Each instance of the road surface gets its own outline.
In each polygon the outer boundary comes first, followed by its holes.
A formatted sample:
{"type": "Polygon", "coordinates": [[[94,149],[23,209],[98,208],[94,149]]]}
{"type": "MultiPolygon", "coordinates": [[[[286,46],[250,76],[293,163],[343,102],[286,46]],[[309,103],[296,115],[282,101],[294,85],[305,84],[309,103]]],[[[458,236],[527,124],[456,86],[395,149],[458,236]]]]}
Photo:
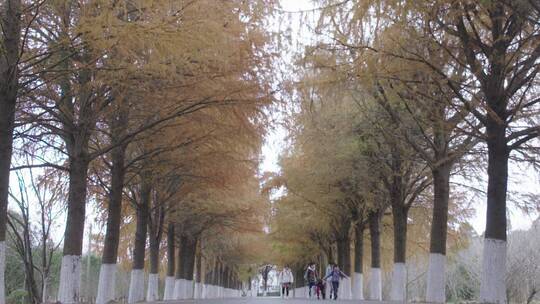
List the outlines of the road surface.
{"type": "Polygon", "coordinates": [[[324,304],[322,303],[331,304],[335,303],[338,304],[347,304],[351,303],[358,304],[393,304],[398,302],[372,301],[344,300],[327,300],[307,299],[303,298],[295,299],[291,298],[287,299],[277,298],[264,298],[244,297],[242,298],[218,299],[208,299],[190,300],[168,301],[155,302],[151,304],[155,304],[159,303],[166,304],[324,304]]]}

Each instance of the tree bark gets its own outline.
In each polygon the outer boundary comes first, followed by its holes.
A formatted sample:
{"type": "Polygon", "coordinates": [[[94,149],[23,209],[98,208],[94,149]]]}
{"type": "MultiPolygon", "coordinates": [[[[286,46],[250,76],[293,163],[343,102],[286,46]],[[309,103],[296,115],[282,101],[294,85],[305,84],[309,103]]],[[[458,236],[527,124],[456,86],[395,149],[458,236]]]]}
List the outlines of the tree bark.
{"type": "Polygon", "coordinates": [[[158,274],[159,270],[159,259],[160,243],[156,238],[152,237],[151,236],[149,243],[150,263],[150,269],[149,273],[154,274],[158,274]]]}
{"type": "Polygon", "coordinates": [[[150,274],[158,274],[159,270],[159,259],[160,245],[162,240],[163,232],[163,228],[165,217],[165,207],[161,202],[154,198],[153,207],[153,212],[148,213],[152,216],[148,222],[149,238],[150,260],[150,274]]]}
{"type": "Polygon", "coordinates": [[[135,241],[133,253],[133,258],[132,269],[144,269],[144,262],[147,236],[149,212],[150,196],[151,192],[151,188],[149,184],[143,179],[141,184],[140,195],[140,202],[137,207],[136,214],[136,224],[135,241]]]}
{"type": "Polygon", "coordinates": [[[445,280],[446,250],[447,228],[449,193],[449,184],[451,167],[452,165],[448,163],[437,167],[432,170],[434,193],[434,197],[433,216],[431,230],[430,253],[430,257],[427,276],[427,280],[426,301],[436,303],[444,303],[446,299],[445,288],[445,280]]]}
{"type": "Polygon", "coordinates": [[[430,253],[435,253],[445,255],[446,253],[447,226],[448,214],[449,192],[450,171],[451,166],[449,165],[442,165],[432,170],[434,190],[434,197],[433,216],[431,230],[430,253]]]}
{"type": "Polygon", "coordinates": [[[364,223],[358,222],[355,227],[355,238],[354,261],[353,288],[352,293],[352,299],[359,300],[364,300],[363,283],[363,236],[365,228],[364,223]]]}
{"type": "Polygon", "coordinates": [[[394,262],[392,274],[392,283],[390,297],[392,301],[402,302],[406,301],[407,268],[406,267],[406,253],[407,231],[407,221],[408,207],[401,202],[399,205],[394,205],[392,206],[394,242],[394,262]]]}
{"type": "Polygon", "coordinates": [[[345,274],[350,275],[351,270],[350,249],[350,241],[349,232],[351,225],[350,219],[345,219],[342,223],[342,225],[339,230],[336,242],[337,246],[337,259],[338,259],[337,263],[340,268],[345,274]]]}
{"type": "Polygon", "coordinates": [[[407,226],[408,208],[401,204],[398,206],[392,206],[393,223],[394,245],[394,263],[406,263],[406,252],[407,230],[407,226]]]}
{"type": "Polygon", "coordinates": [[[184,247],[183,238],[180,236],[178,244],[176,263],[176,265],[175,276],[177,280],[182,279],[184,279],[184,270],[183,255],[184,247]]]}
{"type": "Polygon", "coordinates": [[[363,236],[365,228],[364,224],[358,223],[355,228],[355,240],[354,261],[354,272],[359,274],[363,273],[363,242],[364,244],[363,237],[363,236]]]}
{"type": "Polygon", "coordinates": [[[504,126],[497,126],[487,127],[488,141],[487,140],[488,149],[488,178],[487,201],[487,211],[485,237],[487,239],[493,239],[507,241],[506,199],[507,193],[508,171],[509,150],[506,143],[505,132],[504,126]]]}
{"type": "MultiPolygon", "coordinates": [[[[3,51],[0,57],[0,242],[4,242],[6,233],[7,210],[9,187],[9,181],[12,152],[14,125],[17,98],[19,83],[19,72],[17,63],[19,59],[21,43],[21,0],[6,0],[1,8],[0,20],[3,36],[3,51]]],[[[4,284],[0,281],[2,293],[0,297],[4,297],[3,292],[4,284]]],[[[0,269],[3,273],[5,269],[0,269]]]]}
{"type": "Polygon", "coordinates": [[[490,119],[486,129],[488,137],[487,141],[488,149],[488,177],[486,226],[484,244],[482,273],[480,293],[480,300],[484,303],[506,303],[506,296],[505,292],[506,288],[505,276],[506,268],[507,240],[506,201],[508,177],[508,163],[510,150],[506,142],[506,129],[504,125],[490,119]]]}
{"type": "Polygon", "coordinates": [[[182,239],[182,244],[183,248],[182,253],[182,259],[184,266],[183,268],[184,272],[184,279],[192,281],[194,272],[197,239],[191,237],[185,236],[182,239]]]}
{"type": "Polygon", "coordinates": [[[197,283],[201,283],[202,281],[202,255],[200,247],[199,248],[197,251],[196,258],[196,270],[195,279],[197,283]]]}
{"type": "Polygon", "coordinates": [[[345,236],[340,239],[337,240],[338,258],[338,264],[340,268],[345,274],[350,275],[351,270],[350,249],[350,239],[347,234],[346,238],[345,236]]]}
{"type": "Polygon", "coordinates": [[[382,284],[381,269],[380,246],[380,226],[382,214],[382,210],[378,210],[369,214],[369,223],[370,236],[371,250],[371,263],[370,286],[370,299],[379,301],[382,300],[382,284]]]}
{"type": "Polygon", "coordinates": [[[381,268],[380,249],[380,232],[381,212],[378,211],[370,213],[369,218],[370,243],[371,247],[371,268],[381,268]]]}
{"type": "MultiPolygon", "coordinates": [[[[111,187],[109,195],[108,214],[102,261],[103,264],[116,264],[117,260],[120,232],[123,193],[125,174],[125,152],[127,148],[127,143],[116,147],[111,150],[111,159],[112,163],[111,172],[111,187]]],[[[111,141],[117,143],[124,135],[128,116],[126,111],[119,109],[120,113],[113,120],[111,124],[112,134],[111,141]]]]}
{"type": "Polygon", "coordinates": [[[84,231],[85,213],[87,190],[87,178],[89,162],[88,157],[85,152],[84,152],[76,156],[70,156],[68,207],[68,211],[66,224],[66,228],[64,236],[64,247],[63,252],[64,256],[68,255],[81,256],[82,252],[82,246],[84,231]]]}
{"type": "Polygon", "coordinates": [[[175,275],[175,238],[174,223],[169,223],[168,227],[167,236],[167,276],[172,277],[175,275]]]}

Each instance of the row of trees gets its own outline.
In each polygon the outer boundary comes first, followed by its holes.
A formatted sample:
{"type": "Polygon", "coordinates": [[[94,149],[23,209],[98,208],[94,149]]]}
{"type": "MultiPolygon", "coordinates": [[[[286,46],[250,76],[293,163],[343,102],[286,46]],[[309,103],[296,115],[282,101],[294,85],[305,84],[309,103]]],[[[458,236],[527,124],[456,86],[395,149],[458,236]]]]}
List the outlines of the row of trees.
{"type": "MultiPolygon", "coordinates": [[[[293,94],[298,100],[292,115],[291,144],[282,160],[283,173],[271,179],[270,186],[283,187],[286,194],[277,203],[275,233],[279,245],[287,248],[282,260],[300,265],[320,255],[337,261],[347,274],[351,273],[350,240],[355,239],[354,256],[353,298],[362,298],[363,246],[364,231],[368,229],[371,249],[370,298],[381,300],[381,225],[393,233],[393,265],[390,300],[407,300],[407,257],[411,252],[429,248],[429,263],[425,296],[427,302],[443,303],[446,299],[445,269],[447,250],[456,244],[458,232],[469,208],[459,188],[451,187],[451,176],[456,175],[475,184],[487,164],[487,208],[480,299],[484,303],[504,303],[508,300],[505,293],[508,167],[511,160],[518,164],[537,161],[540,126],[538,86],[540,63],[540,11],[536,1],[319,1],[318,21],[314,26],[315,43],[307,46],[298,62],[299,84],[293,94]],[[428,234],[430,244],[423,244],[428,234]]],[[[346,295],[352,286],[346,283],[346,295]]]]}
{"type": "Polygon", "coordinates": [[[116,298],[115,277],[119,262],[132,261],[128,303],[160,299],[158,289],[164,246],[168,250],[164,299],[192,298],[205,287],[207,296],[224,294],[209,285],[238,289],[257,250],[248,246],[262,232],[264,203],[256,176],[265,120],[264,108],[272,102],[269,71],[272,50],[264,18],[270,11],[273,1],[46,1],[7,0],[1,2],[0,68],[0,303],[5,303],[4,275],[7,222],[15,235],[22,236],[19,243],[28,278],[25,285],[29,302],[40,303],[56,297],[60,303],[75,303],[81,299],[81,260],[88,204],[104,226],[96,237],[101,241],[96,246],[102,254],[96,303],[105,303],[116,298]],[[58,291],[56,295],[47,288],[50,271],[55,218],[50,215],[51,205],[67,210],[58,291]],[[33,217],[40,219],[42,236],[31,238],[33,217]],[[35,263],[36,255],[31,252],[37,246],[43,247],[43,264],[35,263]],[[10,184],[10,171],[27,183],[10,184]],[[145,293],[145,266],[148,273],[148,287],[145,293]]]}

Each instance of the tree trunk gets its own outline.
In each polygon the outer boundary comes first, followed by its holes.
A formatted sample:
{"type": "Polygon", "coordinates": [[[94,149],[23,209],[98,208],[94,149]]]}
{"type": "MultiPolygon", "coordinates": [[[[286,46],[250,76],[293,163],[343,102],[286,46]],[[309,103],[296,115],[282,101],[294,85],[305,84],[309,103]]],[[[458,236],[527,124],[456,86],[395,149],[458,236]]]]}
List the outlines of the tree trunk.
{"type": "Polygon", "coordinates": [[[151,302],[159,300],[158,290],[159,290],[158,286],[159,282],[159,262],[160,240],[153,233],[150,235],[149,242],[150,268],[148,279],[147,294],[146,301],[151,302]]]}
{"type": "Polygon", "coordinates": [[[196,299],[200,299],[202,294],[202,284],[201,286],[202,280],[202,256],[200,242],[199,242],[195,258],[196,259],[195,272],[194,278],[195,278],[194,298],[196,299]]]}
{"type": "Polygon", "coordinates": [[[350,249],[350,239],[347,234],[347,236],[343,236],[342,238],[337,240],[338,263],[338,265],[343,272],[348,275],[350,275],[351,270],[350,249]]]}
{"type": "Polygon", "coordinates": [[[445,290],[445,279],[446,249],[447,230],[449,191],[449,187],[451,164],[446,164],[438,167],[432,170],[434,190],[434,197],[433,216],[431,230],[430,253],[429,263],[427,277],[427,282],[426,301],[436,303],[444,303],[446,299],[445,290]]]}
{"type": "Polygon", "coordinates": [[[149,214],[149,211],[151,188],[145,176],[143,177],[141,182],[140,197],[140,202],[137,207],[136,214],[136,223],[135,242],[134,246],[131,276],[128,298],[128,303],[134,303],[144,301],[144,262],[146,245],[149,214]]]}
{"type": "Polygon", "coordinates": [[[149,213],[150,217],[148,222],[149,238],[150,264],[150,269],[148,279],[147,295],[146,298],[147,302],[153,302],[159,300],[159,261],[160,245],[162,240],[163,228],[165,216],[165,207],[159,199],[155,196],[152,206],[153,206],[153,212],[149,213]]]}
{"type": "Polygon", "coordinates": [[[165,281],[164,300],[174,300],[175,264],[175,240],[174,223],[169,223],[167,233],[167,272],[165,281]]]}
{"type": "Polygon", "coordinates": [[[364,300],[363,289],[363,237],[365,226],[361,223],[357,223],[355,227],[355,240],[354,261],[353,290],[352,295],[355,300],[364,300]]]}
{"type": "Polygon", "coordinates": [[[218,297],[223,297],[223,288],[224,284],[223,277],[223,266],[221,262],[218,262],[217,267],[217,273],[216,271],[217,276],[219,289],[218,290],[218,297]]]}
{"type": "Polygon", "coordinates": [[[382,286],[380,250],[380,225],[382,213],[381,211],[377,211],[370,213],[369,218],[370,241],[371,245],[371,262],[370,285],[370,299],[379,301],[382,300],[382,286]]]}
{"type": "MultiPolygon", "coordinates": [[[[60,276],[60,280],[58,298],[61,303],[76,303],[80,297],[81,269],[81,265],[82,245],[84,232],[85,214],[87,187],[87,172],[89,164],[88,158],[86,154],[87,147],[83,146],[78,146],[79,153],[70,155],[69,160],[70,167],[69,175],[68,211],[64,239],[64,245],[62,262],[60,276]]],[[[86,144],[87,140],[83,140],[86,144]]]]}
{"type": "Polygon", "coordinates": [[[406,299],[406,286],[407,282],[406,261],[407,222],[408,212],[408,207],[404,206],[403,202],[401,199],[398,205],[398,202],[392,204],[394,244],[394,263],[392,277],[391,300],[395,301],[404,302],[406,299]]]}
{"type": "Polygon", "coordinates": [[[10,170],[11,164],[14,126],[15,112],[19,82],[18,59],[19,59],[21,43],[21,0],[8,0],[3,2],[0,14],[0,23],[3,35],[2,38],[3,51],[0,57],[0,304],[5,303],[5,285],[4,281],[5,265],[5,248],[7,212],[10,170]]]}
{"type": "MultiPolygon", "coordinates": [[[[347,220],[342,229],[341,234],[339,238],[336,242],[337,246],[338,264],[341,270],[348,276],[350,276],[351,270],[351,263],[350,244],[351,244],[349,235],[350,225],[350,220],[347,220]]],[[[351,280],[348,278],[344,278],[341,285],[339,289],[339,298],[345,300],[349,300],[352,298],[351,291],[351,280]]]]}
{"type": "Polygon", "coordinates": [[[506,143],[505,127],[500,125],[496,122],[491,122],[486,128],[488,136],[487,144],[488,146],[488,177],[486,226],[483,255],[483,264],[480,297],[481,302],[486,303],[506,303],[506,297],[505,293],[506,289],[505,281],[506,265],[507,238],[506,231],[507,227],[506,214],[506,203],[508,176],[508,169],[509,149],[506,143]]]}
{"type": "Polygon", "coordinates": [[[184,266],[184,279],[186,280],[185,293],[187,299],[193,298],[193,281],[194,277],[195,257],[196,252],[197,240],[191,237],[185,237],[182,242],[183,247],[184,249],[182,258],[184,266]]]}
{"type": "Polygon", "coordinates": [[[174,297],[175,300],[179,300],[184,298],[185,283],[184,276],[184,264],[183,257],[184,245],[184,241],[182,236],[180,236],[179,241],[177,253],[176,266],[175,278],[174,297]]]}
{"type": "Polygon", "coordinates": [[[116,268],[122,215],[122,203],[125,173],[125,157],[126,145],[121,145],[114,148],[111,152],[112,165],[111,170],[111,187],[109,195],[108,214],[102,259],[102,263],[100,271],[96,304],[104,304],[115,299],[116,268]]]}

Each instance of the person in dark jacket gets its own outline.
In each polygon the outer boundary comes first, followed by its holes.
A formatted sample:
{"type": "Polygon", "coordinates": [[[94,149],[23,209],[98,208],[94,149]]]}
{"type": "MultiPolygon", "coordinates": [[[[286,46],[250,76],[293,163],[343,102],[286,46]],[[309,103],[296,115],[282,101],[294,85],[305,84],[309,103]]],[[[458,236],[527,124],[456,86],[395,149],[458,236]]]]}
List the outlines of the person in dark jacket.
{"type": "Polygon", "coordinates": [[[323,279],[325,280],[329,278],[332,284],[332,293],[334,296],[334,300],[337,300],[340,279],[345,278],[347,278],[347,275],[346,275],[341,271],[337,265],[333,267],[333,270],[323,279]]]}
{"type": "Polygon", "coordinates": [[[318,278],[318,274],[316,268],[315,263],[311,262],[308,266],[304,275],[304,278],[308,284],[309,298],[313,297],[312,296],[312,288],[316,286],[318,278]]]}

